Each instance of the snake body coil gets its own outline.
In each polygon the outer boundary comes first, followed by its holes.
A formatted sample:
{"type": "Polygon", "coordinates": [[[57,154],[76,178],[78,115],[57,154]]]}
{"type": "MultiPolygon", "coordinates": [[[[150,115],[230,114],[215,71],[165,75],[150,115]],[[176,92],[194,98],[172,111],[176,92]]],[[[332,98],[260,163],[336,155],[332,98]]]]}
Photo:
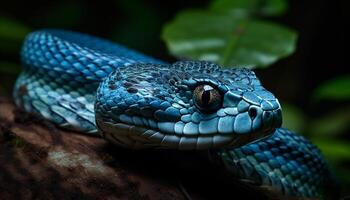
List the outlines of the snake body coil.
{"type": "Polygon", "coordinates": [[[29,34],[24,43],[21,54],[24,70],[19,77],[15,86],[14,97],[16,104],[27,111],[36,113],[60,126],[94,135],[100,134],[112,143],[129,148],[153,148],[210,150],[214,156],[222,162],[225,169],[239,181],[255,186],[268,188],[276,193],[288,196],[326,198],[330,187],[334,185],[333,177],[319,150],[303,137],[281,128],[281,108],[277,99],[265,89],[252,71],[245,69],[224,69],[213,63],[201,61],[180,61],[173,64],[165,63],[104,40],[78,33],[56,30],[43,30],[29,34]]]}

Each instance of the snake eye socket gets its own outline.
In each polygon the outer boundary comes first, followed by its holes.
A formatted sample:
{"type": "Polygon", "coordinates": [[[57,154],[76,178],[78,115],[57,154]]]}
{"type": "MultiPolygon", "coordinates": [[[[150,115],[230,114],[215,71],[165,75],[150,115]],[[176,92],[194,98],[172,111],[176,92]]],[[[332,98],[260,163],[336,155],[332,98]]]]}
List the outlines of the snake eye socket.
{"type": "Polygon", "coordinates": [[[222,99],[220,94],[218,90],[214,89],[212,86],[208,85],[200,85],[196,87],[193,94],[193,100],[196,107],[205,112],[209,112],[217,110],[221,105],[222,103],[222,99]]]}

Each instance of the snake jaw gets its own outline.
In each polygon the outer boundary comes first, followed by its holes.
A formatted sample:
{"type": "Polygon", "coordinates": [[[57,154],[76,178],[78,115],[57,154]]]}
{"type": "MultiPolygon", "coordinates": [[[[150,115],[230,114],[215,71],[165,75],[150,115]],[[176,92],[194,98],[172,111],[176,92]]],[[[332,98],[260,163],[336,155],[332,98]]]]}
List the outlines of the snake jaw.
{"type": "Polygon", "coordinates": [[[247,144],[257,140],[257,138],[264,138],[272,134],[271,132],[255,133],[237,137],[230,135],[223,135],[219,134],[211,135],[200,135],[192,136],[168,134],[162,132],[149,129],[142,127],[120,123],[115,124],[111,123],[102,122],[97,119],[97,124],[100,130],[102,130],[101,135],[108,140],[113,143],[123,147],[137,149],[152,148],[169,149],[192,150],[211,149],[229,147],[238,147],[243,145],[241,144],[247,144]]]}
{"type": "Polygon", "coordinates": [[[272,134],[275,128],[279,127],[281,119],[280,106],[276,98],[262,87],[252,71],[244,69],[230,70],[221,70],[216,64],[205,62],[179,62],[172,65],[140,64],[119,68],[105,79],[98,89],[95,107],[96,123],[105,138],[119,145],[131,148],[150,148],[191,149],[202,149],[232,147],[237,147],[260,139],[272,134]],[[217,90],[217,95],[222,95],[222,104],[216,111],[204,112],[193,101],[193,91],[199,84],[208,84],[217,90]],[[130,70],[131,66],[136,70],[130,70]]]}

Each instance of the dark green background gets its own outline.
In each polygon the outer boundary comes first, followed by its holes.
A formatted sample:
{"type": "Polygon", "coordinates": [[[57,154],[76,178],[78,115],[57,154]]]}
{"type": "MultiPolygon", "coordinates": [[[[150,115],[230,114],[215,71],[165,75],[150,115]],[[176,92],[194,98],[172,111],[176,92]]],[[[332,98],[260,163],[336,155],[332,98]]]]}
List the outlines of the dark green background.
{"type": "MultiPolygon", "coordinates": [[[[187,8],[198,8],[207,6],[209,1],[188,1],[184,0],[170,1],[157,1],[153,0],[143,1],[133,0],[107,1],[25,1],[12,0],[1,2],[0,17],[5,17],[21,24],[31,30],[50,27],[80,31],[111,39],[156,57],[168,60],[172,59],[167,52],[166,48],[160,37],[162,25],[172,19],[178,11],[187,8]]],[[[277,63],[269,69],[261,71],[261,78],[266,86],[276,93],[279,98],[288,100],[309,110],[309,95],[319,84],[335,76],[350,72],[345,64],[345,27],[348,23],[349,13],[345,12],[346,3],[337,1],[316,1],[290,1],[287,13],[280,18],[271,18],[271,20],[284,24],[296,30],[299,34],[297,49],[295,54],[277,63]]],[[[11,42],[0,38],[0,60],[18,64],[19,41],[4,45],[4,43],[11,42]]],[[[11,31],[11,27],[1,27],[1,31],[11,31]]],[[[323,105],[321,109],[317,109],[317,116],[323,109],[323,105]]]]}
{"type": "MultiPolygon", "coordinates": [[[[318,95],[324,86],[329,88],[330,93],[345,93],[341,91],[349,91],[349,66],[345,62],[345,42],[349,34],[344,29],[349,26],[349,3],[342,1],[310,0],[306,1],[288,1],[289,5],[286,13],[279,17],[263,18],[286,26],[295,30],[299,33],[296,51],[293,55],[279,61],[268,68],[255,70],[264,85],[278,97],[284,106],[285,126],[295,129],[314,141],[323,151],[334,167],[344,183],[344,188],[350,188],[350,137],[349,133],[350,113],[349,95],[339,98],[329,95],[318,95]],[[338,78],[345,81],[331,84],[327,82],[338,78]]],[[[0,10],[0,95],[10,96],[14,81],[20,69],[19,51],[23,37],[29,31],[44,28],[60,28],[84,32],[110,39],[158,58],[170,61],[174,61],[160,37],[163,25],[173,19],[180,10],[191,8],[205,8],[210,1],[193,1],[179,0],[175,1],[137,0],[103,1],[26,1],[13,0],[1,2],[0,10]]],[[[349,193],[344,190],[344,195],[349,193]]]]}

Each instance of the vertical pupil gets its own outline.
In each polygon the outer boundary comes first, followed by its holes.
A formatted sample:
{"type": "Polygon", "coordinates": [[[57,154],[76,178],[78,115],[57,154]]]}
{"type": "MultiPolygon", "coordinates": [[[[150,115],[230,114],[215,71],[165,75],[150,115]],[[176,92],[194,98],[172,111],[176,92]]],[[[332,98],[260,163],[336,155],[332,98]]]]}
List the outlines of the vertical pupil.
{"type": "Polygon", "coordinates": [[[195,106],[201,111],[205,113],[210,113],[218,109],[222,102],[222,100],[219,91],[218,91],[211,86],[209,85],[198,85],[193,92],[193,99],[192,99],[195,106]]]}
{"type": "Polygon", "coordinates": [[[202,94],[202,102],[204,106],[208,106],[210,101],[210,98],[211,90],[204,90],[202,94]]]}

